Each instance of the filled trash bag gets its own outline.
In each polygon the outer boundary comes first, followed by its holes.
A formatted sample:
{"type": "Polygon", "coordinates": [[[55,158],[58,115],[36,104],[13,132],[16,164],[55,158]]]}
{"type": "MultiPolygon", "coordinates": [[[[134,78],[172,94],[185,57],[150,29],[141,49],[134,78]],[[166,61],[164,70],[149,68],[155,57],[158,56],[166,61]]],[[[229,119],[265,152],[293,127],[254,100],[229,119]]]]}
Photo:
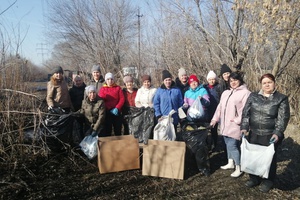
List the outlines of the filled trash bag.
{"type": "Polygon", "coordinates": [[[89,159],[92,159],[98,155],[97,142],[98,144],[98,136],[93,137],[92,135],[89,135],[87,136],[81,141],[79,145],[80,145],[81,149],[84,153],[89,159]]]}
{"type": "MultiPolygon", "coordinates": [[[[182,138],[184,142],[185,142],[187,147],[195,156],[196,161],[198,169],[200,170],[209,168],[208,153],[208,149],[206,141],[208,133],[208,130],[206,129],[202,129],[188,130],[185,129],[186,126],[184,126],[182,130],[182,138]]],[[[197,126],[192,126],[195,127],[197,126]]]]}
{"type": "Polygon", "coordinates": [[[66,144],[71,144],[72,142],[72,136],[73,124],[74,118],[70,115],[72,114],[48,114],[45,119],[43,124],[45,129],[44,133],[44,139],[46,143],[50,150],[55,151],[60,151],[65,149],[66,144]]]}
{"type": "Polygon", "coordinates": [[[154,121],[155,117],[154,113],[154,109],[149,107],[146,108],[144,107],[139,108],[135,107],[130,107],[129,112],[129,114],[125,116],[125,120],[127,121],[129,128],[129,134],[135,136],[133,137],[138,138],[139,143],[142,143],[147,144],[153,129],[154,125],[154,121]]]}
{"type": "Polygon", "coordinates": [[[176,112],[175,110],[171,110],[168,115],[169,116],[162,116],[159,120],[157,124],[154,129],[154,133],[153,139],[156,140],[174,141],[175,141],[176,137],[176,135],[175,128],[173,124],[173,120],[172,115],[176,112]]]}

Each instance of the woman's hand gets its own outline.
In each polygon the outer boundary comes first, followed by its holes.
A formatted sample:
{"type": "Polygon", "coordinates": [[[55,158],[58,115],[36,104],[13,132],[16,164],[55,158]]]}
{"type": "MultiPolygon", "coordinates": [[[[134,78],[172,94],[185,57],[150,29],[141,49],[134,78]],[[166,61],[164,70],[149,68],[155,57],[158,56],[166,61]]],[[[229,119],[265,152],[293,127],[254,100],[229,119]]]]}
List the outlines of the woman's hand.
{"type": "Polygon", "coordinates": [[[274,143],[278,142],[279,138],[276,134],[273,134],[270,140],[270,144],[273,143],[274,143]]]}
{"type": "Polygon", "coordinates": [[[213,127],[215,126],[217,122],[214,120],[213,119],[210,123],[210,126],[213,127]]]}

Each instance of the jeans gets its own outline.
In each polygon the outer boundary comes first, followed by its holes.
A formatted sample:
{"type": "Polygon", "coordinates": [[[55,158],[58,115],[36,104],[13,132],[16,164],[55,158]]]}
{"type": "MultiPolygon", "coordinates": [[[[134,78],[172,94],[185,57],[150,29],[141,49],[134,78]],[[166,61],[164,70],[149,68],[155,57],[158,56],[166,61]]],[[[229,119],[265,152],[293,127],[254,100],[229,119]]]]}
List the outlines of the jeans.
{"type": "Polygon", "coordinates": [[[235,165],[240,165],[240,141],[230,137],[224,136],[223,136],[226,146],[227,151],[227,155],[228,159],[233,159],[235,163],[235,165]]]}

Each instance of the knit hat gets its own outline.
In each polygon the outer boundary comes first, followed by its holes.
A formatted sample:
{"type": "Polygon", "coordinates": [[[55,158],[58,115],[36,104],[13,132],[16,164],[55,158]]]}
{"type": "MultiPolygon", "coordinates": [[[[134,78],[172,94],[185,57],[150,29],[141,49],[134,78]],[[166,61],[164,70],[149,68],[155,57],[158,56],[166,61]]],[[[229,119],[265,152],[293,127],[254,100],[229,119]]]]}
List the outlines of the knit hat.
{"type": "Polygon", "coordinates": [[[221,77],[224,73],[228,72],[231,73],[232,71],[226,64],[222,64],[221,67],[221,71],[220,73],[221,77]]]}
{"type": "Polygon", "coordinates": [[[53,74],[56,73],[62,73],[63,75],[63,70],[61,66],[58,66],[53,69],[53,74]]]}
{"type": "Polygon", "coordinates": [[[149,80],[151,83],[151,77],[148,75],[144,75],[141,77],[142,81],[143,82],[147,80],[149,80]]]}
{"type": "Polygon", "coordinates": [[[187,75],[186,70],[184,68],[180,68],[178,71],[178,76],[179,78],[184,75],[187,75]]]}
{"type": "Polygon", "coordinates": [[[96,91],[96,87],[94,85],[90,85],[86,87],[85,88],[85,92],[87,96],[91,91],[96,91]]]}
{"type": "Polygon", "coordinates": [[[198,82],[199,85],[199,80],[195,74],[192,74],[189,78],[188,83],[190,84],[194,81],[198,82]]]}
{"type": "Polygon", "coordinates": [[[100,72],[101,74],[100,65],[93,65],[91,72],[93,73],[95,71],[100,72]]]}
{"type": "Polygon", "coordinates": [[[217,75],[213,72],[215,71],[210,70],[212,71],[209,71],[208,75],[207,73],[207,80],[209,80],[211,78],[216,79],[217,77],[217,75]]]}
{"type": "Polygon", "coordinates": [[[167,70],[163,70],[162,73],[162,80],[165,80],[167,78],[172,78],[172,77],[171,73],[167,70]]]}
{"type": "Polygon", "coordinates": [[[123,79],[124,83],[130,82],[133,82],[133,78],[131,76],[127,75],[126,76],[125,75],[123,79]]]}
{"type": "Polygon", "coordinates": [[[114,79],[114,75],[113,74],[109,72],[109,74],[108,72],[105,76],[105,81],[108,79],[114,79]]]}

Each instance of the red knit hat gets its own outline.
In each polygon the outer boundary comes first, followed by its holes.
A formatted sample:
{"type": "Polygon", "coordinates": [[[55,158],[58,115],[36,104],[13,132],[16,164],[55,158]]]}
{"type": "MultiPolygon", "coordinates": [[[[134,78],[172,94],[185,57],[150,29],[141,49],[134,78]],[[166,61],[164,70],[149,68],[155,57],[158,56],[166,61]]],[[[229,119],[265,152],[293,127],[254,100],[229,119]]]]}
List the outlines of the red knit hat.
{"type": "Polygon", "coordinates": [[[193,75],[190,75],[188,82],[190,84],[194,81],[198,82],[199,85],[199,81],[196,75],[195,74],[191,74],[193,75]]]}

